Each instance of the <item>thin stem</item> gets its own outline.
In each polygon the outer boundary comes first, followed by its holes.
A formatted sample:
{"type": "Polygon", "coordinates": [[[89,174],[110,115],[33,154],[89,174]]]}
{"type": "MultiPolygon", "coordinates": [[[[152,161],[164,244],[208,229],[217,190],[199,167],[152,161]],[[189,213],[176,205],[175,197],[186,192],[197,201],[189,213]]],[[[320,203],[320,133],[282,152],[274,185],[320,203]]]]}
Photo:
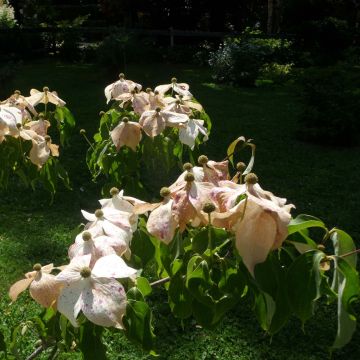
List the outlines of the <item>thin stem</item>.
{"type": "Polygon", "coordinates": [[[358,253],[360,253],[360,248],[355,250],[354,250],[350,252],[340,255],[339,257],[341,257],[341,258],[345,257],[358,253]]]}
{"type": "Polygon", "coordinates": [[[239,148],[241,149],[236,149],[231,153],[226,156],[222,161],[230,160],[229,159],[229,158],[238,152],[239,152],[244,148],[239,148]]]}
{"type": "Polygon", "coordinates": [[[331,234],[332,234],[338,230],[335,228],[331,229],[330,231],[327,229],[325,229],[326,232],[321,242],[323,244],[330,238],[331,234]]]}
{"type": "Polygon", "coordinates": [[[244,219],[245,212],[246,210],[248,198],[248,196],[246,196],[245,199],[244,210],[241,217],[240,222],[244,219]]]}
{"type": "Polygon", "coordinates": [[[39,355],[45,350],[45,347],[42,345],[41,345],[37,348],[36,348],[34,352],[26,358],[26,360],[30,360],[34,359],[39,355]]]}
{"type": "Polygon", "coordinates": [[[208,248],[211,250],[213,250],[212,231],[211,233],[211,213],[208,213],[208,248]]]}
{"type": "Polygon", "coordinates": [[[21,136],[18,137],[19,141],[19,147],[21,155],[21,156],[24,160],[25,158],[23,150],[21,136]]]}
{"type": "Polygon", "coordinates": [[[106,121],[105,124],[105,125],[109,133],[110,133],[110,129],[106,121]]]}
{"type": "Polygon", "coordinates": [[[86,134],[81,134],[92,149],[93,150],[95,150],[93,146],[87,137],[86,134]]]}
{"type": "Polygon", "coordinates": [[[155,281],[151,283],[150,284],[151,287],[154,287],[159,286],[170,281],[172,279],[169,277],[165,277],[167,278],[163,278],[159,280],[155,281]]]}

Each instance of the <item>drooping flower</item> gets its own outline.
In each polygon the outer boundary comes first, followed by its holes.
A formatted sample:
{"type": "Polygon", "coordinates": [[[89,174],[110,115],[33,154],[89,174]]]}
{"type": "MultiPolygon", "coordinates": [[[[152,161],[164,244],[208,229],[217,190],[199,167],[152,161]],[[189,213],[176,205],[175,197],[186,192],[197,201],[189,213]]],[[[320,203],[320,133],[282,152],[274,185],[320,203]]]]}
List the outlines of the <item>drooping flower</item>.
{"type": "Polygon", "coordinates": [[[2,102],[1,101],[1,105],[3,105],[11,107],[16,107],[21,110],[23,114],[23,118],[30,118],[30,117],[24,109],[28,109],[32,114],[36,116],[37,112],[35,108],[31,105],[23,95],[21,95],[20,91],[16,90],[9,98],[2,102]]]}
{"type": "Polygon", "coordinates": [[[257,201],[252,196],[247,202],[242,221],[238,221],[234,227],[236,239],[236,247],[250,273],[253,275],[255,266],[257,264],[265,261],[270,251],[279,248],[288,235],[287,226],[291,219],[291,215],[286,209],[277,207],[269,201],[263,200],[257,201]]]}
{"type": "Polygon", "coordinates": [[[170,101],[174,98],[168,97],[167,97],[164,99],[167,103],[168,101],[168,104],[165,109],[165,110],[170,111],[181,114],[185,114],[185,115],[189,116],[192,114],[192,110],[187,106],[181,103],[180,100],[173,99],[176,101],[170,101]]]}
{"type": "Polygon", "coordinates": [[[253,174],[248,174],[246,178],[245,192],[244,186],[235,184],[233,189],[229,188],[219,196],[219,191],[216,197],[224,202],[221,209],[225,208],[225,212],[215,212],[213,215],[213,225],[223,227],[235,231],[236,243],[236,247],[250,273],[254,276],[254,271],[255,265],[265,261],[270,251],[280,247],[288,235],[287,226],[291,219],[290,211],[293,205],[289,204],[286,205],[286,199],[281,199],[276,197],[271,193],[263,191],[259,186],[255,186],[257,182],[257,177],[253,174]],[[233,207],[226,209],[229,205],[233,207]]]}
{"type": "Polygon", "coordinates": [[[170,187],[170,189],[176,188],[181,184],[185,184],[185,177],[187,172],[191,172],[194,176],[195,182],[209,182],[215,185],[218,185],[218,181],[225,180],[229,177],[228,170],[228,162],[227,160],[219,162],[216,162],[208,159],[204,154],[199,157],[199,164],[203,166],[193,166],[189,163],[184,164],[184,171],[178,178],[170,187]]]}
{"type": "Polygon", "coordinates": [[[163,109],[166,105],[164,95],[155,90],[154,92],[149,88],[145,90],[148,96],[147,99],[149,103],[149,109],[147,110],[154,110],[159,107],[159,108],[163,109]]]}
{"type": "Polygon", "coordinates": [[[133,90],[129,93],[124,93],[114,98],[114,100],[116,100],[121,101],[120,106],[121,108],[125,107],[127,103],[131,102],[131,104],[134,110],[134,112],[140,115],[145,111],[148,110],[150,103],[149,105],[148,97],[147,93],[143,92],[138,93],[134,90],[133,90]]]}
{"type": "Polygon", "coordinates": [[[98,259],[93,267],[90,267],[91,255],[84,255],[72,259],[70,263],[56,278],[64,287],[58,299],[58,311],[67,317],[74,327],[78,327],[77,318],[81,310],[85,317],[89,320],[99,326],[110,327],[123,328],[122,322],[122,318],[126,310],[126,295],[123,286],[115,279],[122,278],[126,278],[136,274],[137,270],[127,266],[125,262],[117,255],[109,255],[98,259]]]}
{"type": "Polygon", "coordinates": [[[18,127],[16,126],[22,125],[22,119],[23,119],[21,110],[15,107],[10,107],[2,105],[0,105],[0,125],[5,133],[5,129],[7,129],[7,133],[12,136],[19,133],[18,132],[18,127]]]}
{"type": "Polygon", "coordinates": [[[209,202],[211,189],[213,188],[213,184],[206,182],[196,182],[194,176],[190,171],[184,176],[185,183],[180,185],[176,188],[172,188],[172,194],[173,200],[172,211],[175,219],[179,225],[180,231],[183,231],[188,223],[191,223],[194,227],[198,226],[202,223],[207,223],[201,211],[205,203],[209,202]]]}
{"type": "Polygon", "coordinates": [[[164,199],[161,203],[140,205],[135,207],[135,212],[140,213],[144,213],[151,211],[147,224],[147,228],[149,232],[167,244],[172,240],[177,226],[181,232],[185,230],[187,224],[191,223],[192,226],[197,226],[206,223],[203,213],[201,211],[203,204],[210,200],[210,191],[213,185],[209,183],[198,182],[194,181],[195,177],[193,173],[187,170],[184,181],[179,181],[176,186],[168,188],[163,188],[160,193],[164,199]]]}
{"type": "Polygon", "coordinates": [[[131,227],[132,232],[136,231],[137,227],[138,217],[134,212],[134,207],[137,205],[145,204],[145,202],[136,198],[128,196],[124,196],[124,190],[118,191],[120,190],[114,187],[110,190],[111,198],[104,199],[98,200],[102,206],[102,208],[106,208],[106,207],[115,209],[129,214],[129,220],[131,227]]]}
{"type": "Polygon", "coordinates": [[[40,117],[39,120],[30,121],[26,123],[26,128],[30,128],[29,129],[34,131],[39,135],[43,137],[45,137],[47,134],[47,129],[51,126],[50,122],[42,117],[40,117]]]}
{"type": "Polygon", "coordinates": [[[24,291],[29,287],[29,291],[32,298],[41,305],[45,307],[52,307],[56,308],[56,302],[60,292],[62,288],[62,284],[56,281],[55,276],[50,274],[54,268],[53,263],[42,267],[40,264],[34,265],[34,271],[25,274],[25,279],[20,280],[11,286],[9,293],[9,297],[15,302],[20,293],[24,291]]]}
{"type": "Polygon", "coordinates": [[[29,157],[32,163],[36,165],[40,168],[44,165],[50,156],[50,154],[57,157],[60,155],[58,150],[59,146],[55,144],[52,144],[51,139],[47,134],[45,137],[36,134],[31,139],[33,144],[31,149],[29,153],[29,157]]]}
{"type": "Polygon", "coordinates": [[[128,249],[129,244],[122,238],[118,237],[115,238],[104,235],[99,235],[95,237],[92,236],[91,232],[85,231],[80,234],[82,235],[76,237],[75,243],[70,246],[68,253],[70,259],[80,256],[91,254],[91,260],[90,265],[92,265],[100,258],[108,255],[115,254],[120,256],[124,254],[128,249]]]}
{"type": "MultiPolygon", "coordinates": [[[[152,210],[149,216],[147,223],[147,229],[149,233],[156,237],[168,245],[171,242],[174,236],[178,223],[175,219],[172,210],[173,200],[170,195],[171,195],[170,189],[166,188],[162,188],[160,192],[161,196],[163,196],[163,202],[155,204],[151,204],[147,207],[142,207],[142,212],[147,212],[148,210],[152,210]]],[[[137,209],[141,208],[138,205],[137,209]]]]}
{"type": "Polygon", "coordinates": [[[193,151],[195,144],[195,140],[198,136],[200,131],[204,136],[203,141],[207,141],[208,140],[208,136],[206,128],[204,126],[204,120],[191,119],[186,123],[186,127],[181,127],[179,131],[179,138],[182,143],[189,146],[193,151]]]}
{"type": "Polygon", "coordinates": [[[35,106],[39,104],[40,103],[46,104],[51,103],[57,106],[63,106],[66,104],[63,100],[59,98],[57,92],[55,91],[50,91],[48,87],[44,87],[42,92],[36,89],[31,89],[30,92],[30,96],[26,97],[26,101],[33,106],[35,106]]]}
{"type": "Polygon", "coordinates": [[[141,126],[136,122],[129,121],[125,116],[120,123],[109,133],[115,146],[118,152],[121,147],[125,145],[129,147],[135,152],[137,146],[141,140],[142,136],[141,131],[141,126]]]}
{"type": "Polygon", "coordinates": [[[108,198],[99,200],[100,204],[104,207],[109,207],[124,211],[126,211],[130,213],[132,213],[135,205],[145,204],[145,202],[136,198],[129,196],[125,196],[124,194],[124,190],[119,190],[118,188],[114,187],[110,190],[111,198],[108,198]]]}
{"type": "Polygon", "coordinates": [[[203,108],[200,103],[195,102],[190,100],[193,97],[180,95],[175,95],[175,97],[165,97],[164,100],[168,107],[167,108],[168,110],[177,112],[188,113],[192,111],[190,110],[195,110],[200,112],[204,109],[203,108]],[[181,111],[176,111],[176,109],[178,109],[181,111]]]}
{"type": "Polygon", "coordinates": [[[175,113],[158,108],[155,110],[145,111],[140,118],[139,123],[142,127],[144,131],[148,136],[152,138],[160,134],[164,130],[166,126],[175,127],[179,127],[183,126],[189,119],[187,115],[175,113]]]}
{"type": "Polygon", "coordinates": [[[139,91],[141,91],[142,87],[141,85],[130,80],[126,80],[124,75],[122,72],[119,76],[119,80],[107,86],[106,87],[104,91],[107,102],[109,104],[110,100],[116,98],[122,94],[127,93],[131,93],[131,91],[135,90],[135,88],[139,91]]]}
{"type": "Polygon", "coordinates": [[[44,139],[44,138],[40,136],[34,131],[18,125],[17,133],[13,134],[14,137],[20,137],[25,140],[31,140],[36,139],[39,137],[38,141],[43,141],[44,139]]]}
{"type": "Polygon", "coordinates": [[[84,229],[89,230],[93,228],[97,228],[96,232],[97,231],[102,231],[106,235],[115,238],[122,238],[125,242],[130,243],[132,235],[132,219],[135,215],[125,211],[118,210],[114,208],[108,207],[104,207],[101,209],[96,210],[94,214],[89,213],[83,210],[82,209],[82,213],[85,218],[89,222],[84,229]]]}
{"type": "Polygon", "coordinates": [[[189,85],[185,83],[177,83],[177,79],[176,78],[172,78],[170,84],[160,85],[155,88],[155,91],[157,91],[162,94],[164,94],[170,90],[171,89],[177,93],[177,94],[185,96],[192,97],[192,95],[189,90],[189,85]]]}

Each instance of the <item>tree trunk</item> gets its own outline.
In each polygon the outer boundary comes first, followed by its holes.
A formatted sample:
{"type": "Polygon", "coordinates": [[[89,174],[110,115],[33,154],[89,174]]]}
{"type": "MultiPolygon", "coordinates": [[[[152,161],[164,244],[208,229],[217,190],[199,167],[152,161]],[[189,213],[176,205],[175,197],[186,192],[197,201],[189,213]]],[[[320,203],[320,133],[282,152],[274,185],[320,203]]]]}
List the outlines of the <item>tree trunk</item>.
{"type": "Polygon", "coordinates": [[[280,32],[281,12],[281,0],[268,0],[268,8],[267,29],[267,33],[268,35],[278,33],[280,32]]]}
{"type": "Polygon", "coordinates": [[[274,0],[268,0],[268,9],[267,26],[267,34],[269,35],[273,33],[273,28],[274,4],[274,0]]]}

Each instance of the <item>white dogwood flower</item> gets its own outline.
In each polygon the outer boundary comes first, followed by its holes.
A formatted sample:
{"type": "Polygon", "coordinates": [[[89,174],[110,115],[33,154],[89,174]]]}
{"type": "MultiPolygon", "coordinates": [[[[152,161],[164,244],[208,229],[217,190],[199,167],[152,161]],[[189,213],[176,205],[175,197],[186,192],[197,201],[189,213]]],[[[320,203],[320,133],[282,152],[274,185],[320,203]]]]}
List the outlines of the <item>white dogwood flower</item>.
{"type": "Polygon", "coordinates": [[[74,327],[78,327],[77,317],[81,311],[87,319],[99,326],[109,327],[113,326],[122,329],[122,317],[126,310],[126,295],[123,286],[115,279],[122,278],[126,278],[136,274],[137,270],[127,266],[125,262],[117,255],[109,255],[98,259],[92,269],[90,267],[91,255],[86,255],[73,258],[69,265],[60,273],[56,277],[57,281],[65,285],[58,299],[58,311],[68,318],[74,327]]]}
{"type": "Polygon", "coordinates": [[[195,140],[198,136],[200,131],[204,136],[203,141],[207,141],[208,139],[207,129],[204,126],[204,120],[190,119],[189,120],[186,124],[186,127],[181,127],[179,131],[179,138],[182,143],[188,145],[193,151],[193,149],[195,145],[195,140]]]}
{"type": "Polygon", "coordinates": [[[119,76],[119,80],[107,86],[106,87],[104,91],[107,102],[109,104],[110,100],[116,98],[122,94],[127,93],[131,93],[131,91],[135,90],[135,88],[139,91],[141,91],[142,87],[141,85],[130,80],[126,80],[124,75],[122,72],[119,76]]]}
{"type": "Polygon", "coordinates": [[[42,92],[36,89],[31,89],[30,92],[30,96],[25,98],[27,102],[33,106],[35,106],[39,104],[40,103],[46,104],[51,103],[57,106],[63,106],[66,104],[63,100],[59,98],[57,92],[55,91],[50,91],[48,87],[44,87],[42,92]]]}

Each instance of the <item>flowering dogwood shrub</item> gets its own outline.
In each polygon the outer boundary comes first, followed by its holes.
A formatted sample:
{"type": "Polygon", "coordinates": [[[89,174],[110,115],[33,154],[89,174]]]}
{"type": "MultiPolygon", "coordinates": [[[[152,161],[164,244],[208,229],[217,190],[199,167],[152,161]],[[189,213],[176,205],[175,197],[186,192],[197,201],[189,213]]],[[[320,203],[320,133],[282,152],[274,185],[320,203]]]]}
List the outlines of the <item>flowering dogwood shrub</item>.
{"type": "Polygon", "coordinates": [[[63,146],[67,142],[71,130],[75,124],[72,114],[65,106],[65,102],[59,98],[56,92],[44,87],[42,91],[32,89],[29,96],[25,97],[18,91],[0,103],[0,160],[1,164],[0,171],[0,187],[7,188],[11,175],[16,174],[27,186],[34,188],[38,181],[53,195],[57,189],[57,184],[60,180],[65,186],[70,187],[68,174],[58,161],[59,153],[59,146],[52,142],[54,136],[63,146]],[[55,107],[52,111],[49,106],[55,107]],[[39,106],[43,111],[39,112],[39,106]]]}
{"type": "MultiPolygon", "coordinates": [[[[110,110],[100,113],[101,118],[99,132],[95,134],[93,144],[87,139],[90,144],[87,156],[87,164],[95,180],[100,174],[106,177],[104,189],[104,194],[113,186],[119,186],[132,193],[145,194],[144,188],[148,191],[153,191],[158,185],[159,176],[163,179],[169,178],[185,160],[194,160],[193,151],[197,152],[198,145],[207,140],[211,127],[211,121],[201,105],[195,99],[189,89],[189,85],[185,83],[178,83],[174,77],[170,84],[156,86],[154,90],[148,88],[144,91],[141,85],[133,81],[125,79],[124,74],[120,74],[119,80],[105,87],[105,96],[108,103],[112,103],[110,110]]],[[[81,132],[85,136],[85,129],[81,132]]]]}
{"type": "Polygon", "coordinates": [[[12,28],[16,26],[17,25],[17,21],[15,17],[15,14],[14,9],[11,5],[7,4],[7,1],[1,1],[0,4],[0,29],[3,28],[12,28]]]}
{"type": "Polygon", "coordinates": [[[338,315],[337,332],[332,348],[340,348],[350,341],[356,325],[356,315],[352,305],[360,297],[360,285],[356,265],[358,252],[351,237],[343,231],[336,228],[329,230],[321,220],[308,215],[291,216],[294,206],[286,200],[261,187],[259,178],[252,172],[255,146],[251,141],[239,136],[229,147],[227,157],[221,161],[212,161],[203,155],[198,158],[198,165],[185,163],[182,172],[172,184],[160,189],[160,202],[150,203],[126,195],[115,187],[111,189],[111,197],[100,200],[98,209],[93,212],[81,211],[87,221],[68,251],[70,260],[68,265],[58,267],[36,264],[33,270],[11,287],[9,295],[13,301],[28,287],[32,298],[47,309],[43,316],[33,320],[33,327],[39,331],[41,339],[40,351],[51,348],[82,352],[85,358],[104,359],[106,349],[101,343],[101,332],[104,327],[112,327],[125,332],[128,338],[142,345],[144,349],[154,353],[154,333],[151,310],[146,301],[155,286],[163,286],[167,290],[169,306],[174,316],[181,320],[192,317],[203,327],[214,327],[230,309],[241,306],[245,300],[252,302],[255,314],[262,328],[271,335],[278,332],[293,315],[304,323],[313,316],[316,302],[323,297],[328,303],[337,302],[338,315]],[[233,166],[235,153],[250,146],[253,154],[248,165],[240,162],[233,166]],[[150,269],[159,279],[151,283],[143,275],[150,269]]]}

